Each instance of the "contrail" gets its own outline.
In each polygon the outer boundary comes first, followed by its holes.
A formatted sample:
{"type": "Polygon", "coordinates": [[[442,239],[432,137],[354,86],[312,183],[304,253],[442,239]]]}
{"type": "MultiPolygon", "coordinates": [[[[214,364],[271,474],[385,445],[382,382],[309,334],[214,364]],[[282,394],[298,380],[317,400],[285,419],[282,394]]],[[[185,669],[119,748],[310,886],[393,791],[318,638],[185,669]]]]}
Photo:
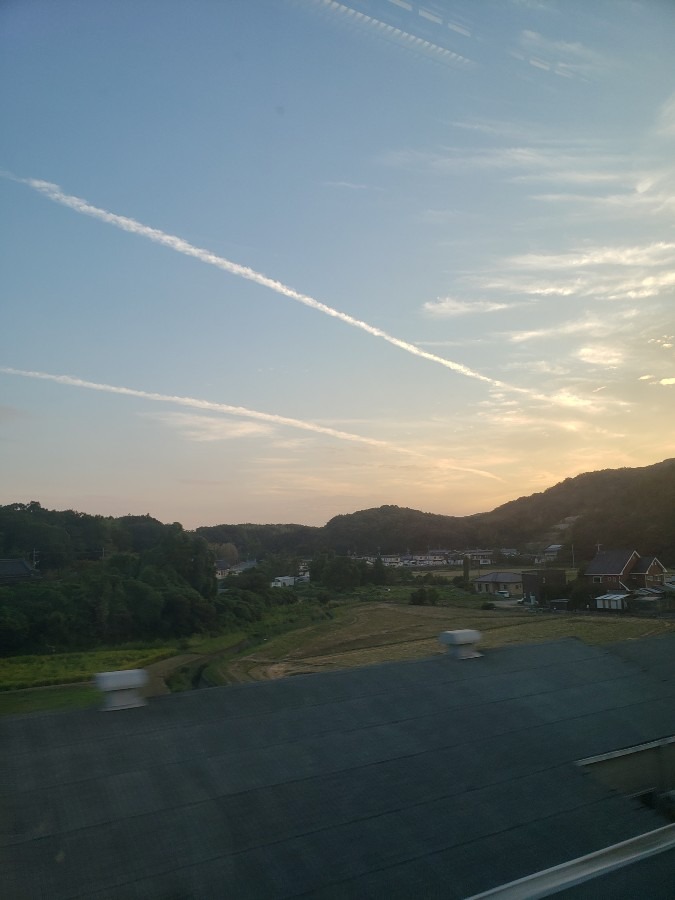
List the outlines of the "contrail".
{"type": "MultiPolygon", "coordinates": [[[[412,456],[432,462],[428,457],[416,451],[395,446],[385,441],[335,429],[306,421],[197,398],[169,395],[102,383],[92,382],[68,375],[62,375],[0,366],[0,373],[17,376],[54,382],[63,385],[198,409],[262,421],[324,435],[341,440],[371,446],[412,456]]],[[[438,465],[473,474],[499,481],[503,480],[491,473],[478,469],[457,465],[447,460],[432,460],[438,465]]]]}
{"type": "Polygon", "coordinates": [[[380,329],[350,315],[335,309],[276,280],[270,278],[252,269],[233,262],[204,249],[197,247],[178,237],[148,226],[126,216],[121,216],[100,208],[93,206],[83,199],[64,193],[59,186],[42,180],[17,178],[9,176],[43,194],[60,204],[131,233],[140,235],[185,255],[190,256],[239,277],[249,280],[363,331],[413,355],[438,364],[465,376],[507,391],[533,395],[530,390],[513,386],[482,374],[464,365],[422,350],[415,345],[395,337],[380,329]]]}
{"type": "Polygon", "coordinates": [[[7,374],[50,381],[69,386],[138,398],[222,413],[262,421],[326,435],[338,439],[390,449],[390,445],[384,441],[334,429],[301,420],[205,400],[196,398],[169,395],[84,380],[68,375],[58,375],[36,371],[21,370],[2,366],[0,372],[7,374]]]}

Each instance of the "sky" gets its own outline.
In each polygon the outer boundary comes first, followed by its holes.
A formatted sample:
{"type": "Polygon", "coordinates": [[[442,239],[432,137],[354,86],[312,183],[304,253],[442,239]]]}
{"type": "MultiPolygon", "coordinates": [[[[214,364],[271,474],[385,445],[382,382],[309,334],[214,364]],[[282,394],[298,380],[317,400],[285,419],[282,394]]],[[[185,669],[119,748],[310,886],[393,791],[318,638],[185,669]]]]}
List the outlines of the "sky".
{"type": "Polygon", "coordinates": [[[650,465],[675,454],[675,72],[672,49],[675,5],[667,0],[357,0],[196,0],[4,0],[0,6],[0,503],[39,501],[44,506],[104,515],[147,514],[186,526],[244,522],[322,525],[334,515],[389,504],[454,516],[482,512],[589,470],[650,465]]]}

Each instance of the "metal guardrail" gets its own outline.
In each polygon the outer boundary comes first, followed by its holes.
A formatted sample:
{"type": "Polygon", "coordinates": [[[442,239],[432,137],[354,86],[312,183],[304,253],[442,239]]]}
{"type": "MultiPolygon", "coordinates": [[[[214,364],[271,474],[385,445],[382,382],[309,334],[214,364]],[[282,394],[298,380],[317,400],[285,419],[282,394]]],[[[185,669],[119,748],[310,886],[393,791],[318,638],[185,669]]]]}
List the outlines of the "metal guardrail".
{"type": "Polygon", "coordinates": [[[675,848],[675,823],[646,833],[595,852],[472,896],[466,900],[487,900],[491,898],[498,900],[533,900],[550,896],[562,890],[603,875],[646,858],[675,848]]]}

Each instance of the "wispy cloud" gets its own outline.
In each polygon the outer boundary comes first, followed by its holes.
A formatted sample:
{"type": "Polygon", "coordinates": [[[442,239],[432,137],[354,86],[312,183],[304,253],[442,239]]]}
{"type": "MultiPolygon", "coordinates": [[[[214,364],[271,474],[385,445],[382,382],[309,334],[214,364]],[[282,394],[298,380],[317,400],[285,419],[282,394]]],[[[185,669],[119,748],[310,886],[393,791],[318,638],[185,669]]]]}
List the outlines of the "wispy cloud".
{"type": "Polygon", "coordinates": [[[206,442],[230,440],[252,437],[258,437],[271,434],[274,429],[269,425],[256,422],[233,422],[216,417],[184,413],[168,413],[166,414],[146,414],[151,418],[181,431],[187,439],[199,442],[206,442]]]}
{"type": "Polygon", "coordinates": [[[612,62],[604,55],[582,43],[559,40],[551,40],[538,32],[524,29],[520,37],[520,47],[522,52],[512,54],[539,68],[550,70],[555,74],[569,77],[578,76],[586,78],[608,69],[612,62]]]}
{"type": "Polygon", "coordinates": [[[478,314],[494,312],[510,308],[508,304],[494,301],[472,300],[462,300],[450,297],[446,297],[424,303],[423,308],[425,312],[437,317],[449,317],[470,314],[478,314]]]}
{"type": "MultiPolygon", "coordinates": [[[[432,458],[415,450],[395,445],[379,439],[364,436],[301,420],[205,400],[197,398],[169,395],[102,383],[92,382],[67,375],[59,375],[37,371],[23,370],[10,367],[0,366],[0,373],[27,378],[48,381],[68,386],[192,408],[255,420],[273,425],[289,427],[330,437],[340,440],[391,451],[426,461],[428,465],[478,475],[485,478],[501,481],[503,480],[492,473],[470,466],[449,458],[432,458]]],[[[215,438],[204,437],[203,422],[201,433],[197,439],[206,440],[215,438]]]]}
{"type": "Polygon", "coordinates": [[[589,316],[579,320],[573,320],[566,323],[558,323],[552,326],[545,328],[526,330],[511,332],[508,336],[510,341],[514,343],[558,337],[562,335],[574,335],[581,334],[599,336],[607,332],[606,323],[599,318],[589,316]]]}
{"type": "Polygon", "coordinates": [[[609,369],[617,368],[624,362],[624,354],[621,349],[613,346],[598,344],[585,346],[578,349],[575,354],[578,359],[585,363],[598,367],[611,368],[609,369]]]}
{"type": "Polygon", "coordinates": [[[671,136],[675,136],[675,93],[673,93],[665,102],[660,109],[657,122],[657,132],[663,135],[671,136]]]}
{"type": "Polygon", "coordinates": [[[512,257],[510,263],[517,268],[552,269],[564,269],[606,265],[632,266],[659,265],[675,263],[675,242],[654,242],[650,244],[627,246],[602,246],[556,254],[528,254],[512,257]]]}

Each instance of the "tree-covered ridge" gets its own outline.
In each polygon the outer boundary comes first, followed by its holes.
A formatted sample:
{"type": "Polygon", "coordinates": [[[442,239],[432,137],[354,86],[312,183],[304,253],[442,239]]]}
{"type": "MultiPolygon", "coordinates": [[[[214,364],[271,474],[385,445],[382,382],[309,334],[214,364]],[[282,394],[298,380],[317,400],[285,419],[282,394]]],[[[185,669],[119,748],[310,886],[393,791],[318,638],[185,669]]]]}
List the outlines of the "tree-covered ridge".
{"type": "Polygon", "coordinates": [[[271,607],[296,601],[292,591],[269,589],[270,580],[278,575],[295,574],[293,558],[313,556],[312,579],[316,584],[352,586],[374,579],[374,572],[366,572],[349,556],[399,553],[411,550],[515,547],[522,550],[529,542],[574,544],[577,564],[592,559],[598,542],[605,548],[628,548],[655,555],[667,566],[675,566],[675,459],[651,466],[586,473],[564,481],[543,492],[509,502],[488,513],[462,517],[443,516],[390,505],[334,517],[322,529],[299,525],[220,525],[185,531],[179,523],[164,524],[148,515],[116,518],[45,509],[35,502],[0,507],[0,558],[36,559],[40,577],[22,585],[0,585],[0,650],[39,652],[155,638],[181,637],[196,632],[238,627],[261,618],[271,607]],[[242,558],[257,558],[265,563],[228,586],[227,593],[216,594],[214,550],[226,546],[242,558]]]}
{"type": "MultiPolygon", "coordinates": [[[[637,547],[641,553],[653,553],[670,565],[675,561],[675,458],[647,467],[602,470],[568,478],[545,491],[508,502],[490,512],[461,517],[434,514],[391,505],[335,516],[323,528],[294,524],[228,524],[198,527],[193,535],[214,547],[232,545],[241,559],[266,557],[275,554],[309,557],[324,550],[344,554],[372,555],[441,548],[457,550],[464,548],[522,547],[529,542],[574,543],[578,560],[593,558],[598,542],[605,547],[637,547]],[[576,520],[561,531],[556,527],[572,516],[576,520]]],[[[115,519],[69,511],[60,512],[45,510],[37,502],[0,507],[0,553],[5,557],[20,556],[30,561],[35,548],[42,572],[83,560],[99,560],[114,552],[143,553],[160,543],[160,538],[173,529],[186,536],[180,525],[165,525],[149,516],[127,516],[115,519]]]]}
{"type": "Polygon", "coordinates": [[[489,512],[460,517],[440,515],[389,505],[336,516],[321,529],[298,525],[223,525],[196,529],[209,540],[231,541],[248,555],[259,556],[271,552],[283,552],[309,556],[320,550],[331,550],[338,554],[374,555],[440,548],[446,549],[515,547],[521,549],[529,542],[574,544],[576,560],[591,560],[598,542],[606,547],[636,547],[643,553],[654,553],[667,565],[675,565],[675,458],[648,467],[613,469],[587,473],[565,480],[545,491],[511,501],[489,512]]]}
{"type": "Polygon", "coordinates": [[[33,502],[0,507],[0,556],[7,558],[22,557],[37,563],[36,577],[25,583],[0,585],[0,650],[42,652],[132,641],[184,636],[216,627],[218,619],[213,558],[205,539],[185,531],[180,524],[165,525],[149,516],[130,516],[114,519],[68,511],[50,511],[33,502]]]}

